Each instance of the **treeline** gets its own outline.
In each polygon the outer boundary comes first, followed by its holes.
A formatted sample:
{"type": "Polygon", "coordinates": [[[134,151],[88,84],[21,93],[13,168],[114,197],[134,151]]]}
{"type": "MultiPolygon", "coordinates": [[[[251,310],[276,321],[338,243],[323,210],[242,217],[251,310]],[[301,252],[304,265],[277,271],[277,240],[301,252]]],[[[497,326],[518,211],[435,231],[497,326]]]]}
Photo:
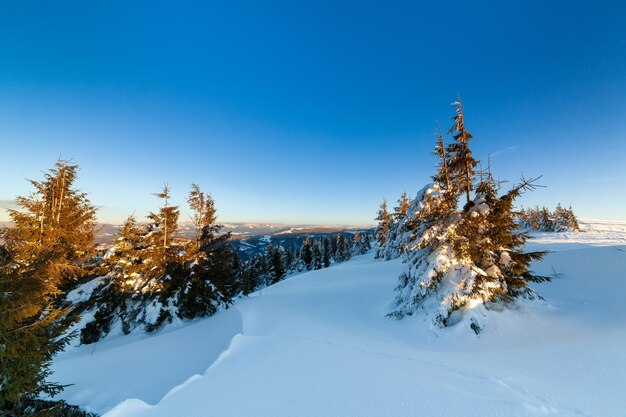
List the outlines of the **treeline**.
{"type": "Polygon", "coordinates": [[[378,256],[387,259],[404,256],[406,267],[399,277],[396,293],[395,306],[389,315],[398,318],[416,314],[431,318],[434,327],[453,325],[462,321],[476,333],[481,331],[488,310],[503,308],[506,304],[521,298],[533,298],[537,295],[528,283],[547,281],[549,277],[536,275],[530,269],[531,262],[542,258],[545,252],[524,252],[524,245],[529,235],[520,228],[514,209],[514,202],[523,192],[534,189],[535,179],[523,179],[509,190],[503,191],[501,182],[495,180],[487,163],[487,170],[477,170],[480,161],[473,157],[470,144],[473,137],[466,129],[462,103],[453,103],[456,112],[453,125],[449,132],[452,140],[446,144],[442,132],[438,129],[435,150],[438,162],[432,183],[425,186],[407,208],[403,197],[393,215],[388,214],[384,202],[378,214],[379,225],[376,231],[378,256]]]}
{"type": "Polygon", "coordinates": [[[517,215],[521,226],[528,229],[540,231],[553,232],[580,231],[578,220],[571,207],[567,209],[558,204],[555,210],[551,211],[545,207],[540,208],[538,207],[526,209],[522,208],[517,215]]]}
{"type": "Polygon", "coordinates": [[[308,236],[299,247],[268,246],[267,253],[257,255],[242,263],[237,260],[241,286],[241,294],[246,295],[265,286],[275,284],[288,275],[298,272],[310,270],[316,270],[329,267],[333,263],[339,263],[349,260],[352,256],[364,254],[371,249],[371,239],[369,233],[356,231],[350,238],[339,232],[335,238],[327,237],[322,237],[311,240],[308,236]]]}

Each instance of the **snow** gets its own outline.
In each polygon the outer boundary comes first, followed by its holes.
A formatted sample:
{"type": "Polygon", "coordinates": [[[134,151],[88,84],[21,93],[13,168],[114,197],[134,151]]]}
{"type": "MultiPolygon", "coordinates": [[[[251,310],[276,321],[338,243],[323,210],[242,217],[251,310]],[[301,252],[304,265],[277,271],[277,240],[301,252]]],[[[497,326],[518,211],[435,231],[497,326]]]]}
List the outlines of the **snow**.
{"type": "Polygon", "coordinates": [[[91,280],[86,283],[81,285],[76,289],[69,292],[66,297],[67,301],[75,304],[81,302],[88,300],[95,288],[96,288],[101,284],[104,277],[98,277],[91,280]]]}
{"type": "Polygon", "coordinates": [[[60,397],[109,417],[222,416],[453,416],[573,416],[624,417],[626,406],[626,302],[626,251],[626,222],[581,221],[582,233],[540,233],[532,248],[552,251],[543,262],[534,266],[537,273],[557,276],[552,282],[534,286],[546,301],[527,301],[501,311],[478,311],[488,323],[478,337],[466,326],[434,330],[419,314],[399,321],[384,317],[391,310],[397,278],[404,267],[400,260],[380,261],[370,253],[329,268],[300,274],[258,292],[210,318],[172,325],[151,336],[139,333],[109,338],[96,344],[69,348],[55,359],[53,380],[71,384],[60,397]]]}
{"type": "Polygon", "coordinates": [[[530,232],[534,239],[526,245],[531,250],[540,249],[559,250],[578,249],[582,247],[613,246],[626,245],[626,222],[622,221],[592,220],[590,219],[579,219],[580,232],[530,232]]]}

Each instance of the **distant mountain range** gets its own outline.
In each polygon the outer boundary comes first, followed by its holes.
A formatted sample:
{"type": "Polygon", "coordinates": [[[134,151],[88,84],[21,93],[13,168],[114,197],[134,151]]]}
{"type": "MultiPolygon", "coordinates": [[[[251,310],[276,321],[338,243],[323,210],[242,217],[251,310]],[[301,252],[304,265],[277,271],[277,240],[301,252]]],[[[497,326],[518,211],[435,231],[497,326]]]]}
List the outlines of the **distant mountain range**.
{"type": "MultiPolygon", "coordinates": [[[[345,235],[352,234],[357,231],[371,233],[374,229],[370,227],[338,226],[300,225],[291,225],[272,223],[245,223],[227,223],[222,230],[226,232],[231,232],[232,236],[231,245],[243,259],[265,252],[269,244],[276,246],[281,245],[285,247],[299,247],[304,239],[308,236],[312,239],[334,235],[341,233],[345,235]]],[[[100,224],[96,237],[96,243],[107,245],[111,244],[115,239],[118,231],[121,226],[112,224],[100,224]]],[[[186,223],[179,226],[183,236],[190,238],[194,237],[194,227],[190,224],[186,223]]],[[[7,222],[0,222],[0,227],[10,224],[7,222]]]]}

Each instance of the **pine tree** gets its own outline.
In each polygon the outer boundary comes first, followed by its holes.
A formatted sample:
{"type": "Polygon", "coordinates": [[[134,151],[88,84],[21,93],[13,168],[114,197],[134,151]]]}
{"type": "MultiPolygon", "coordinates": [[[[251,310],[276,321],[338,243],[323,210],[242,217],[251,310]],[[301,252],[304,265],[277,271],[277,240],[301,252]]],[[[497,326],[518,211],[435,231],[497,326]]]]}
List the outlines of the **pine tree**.
{"type": "Polygon", "coordinates": [[[380,206],[377,217],[375,218],[379,223],[377,227],[375,232],[377,245],[377,249],[376,258],[380,258],[382,250],[385,246],[387,242],[387,238],[392,225],[392,220],[390,215],[387,210],[387,204],[384,199],[380,206]]]}
{"type": "Polygon", "coordinates": [[[85,194],[77,190],[74,186],[79,166],[68,161],[58,160],[54,168],[45,173],[42,181],[29,180],[35,190],[30,196],[16,198],[18,209],[8,210],[13,226],[2,229],[0,239],[4,241],[0,266],[0,366],[2,370],[2,381],[0,385],[0,411],[13,413],[20,409],[22,402],[30,400],[41,394],[55,395],[62,390],[63,386],[49,381],[51,361],[54,355],[63,349],[70,337],[65,334],[72,321],[66,309],[59,307],[62,287],[70,287],[81,277],[89,273],[96,222],[95,216],[96,210],[85,194]]]}
{"type": "MultiPolygon", "coordinates": [[[[128,333],[131,329],[131,321],[125,300],[140,297],[145,283],[141,274],[145,257],[146,230],[137,224],[135,218],[131,214],[125,221],[112,248],[100,264],[104,281],[93,293],[94,297],[88,304],[95,305],[94,318],[81,329],[80,336],[81,343],[87,344],[96,342],[110,332],[113,323],[117,318],[121,321],[123,332],[128,333]]],[[[78,305],[77,310],[82,310],[82,306],[78,305]]]]}
{"type": "Polygon", "coordinates": [[[242,294],[246,296],[255,291],[257,284],[256,277],[251,268],[244,268],[241,273],[241,286],[242,294]]]}
{"type": "Polygon", "coordinates": [[[344,241],[342,237],[341,233],[338,233],[336,238],[335,241],[335,249],[334,258],[337,263],[343,262],[345,260],[343,257],[345,250],[343,246],[344,245],[344,241]]]}
{"type": "Polygon", "coordinates": [[[393,216],[394,222],[398,222],[402,220],[406,215],[409,208],[411,204],[411,201],[408,196],[406,192],[404,192],[398,200],[396,208],[395,206],[393,216]]]}
{"type": "Polygon", "coordinates": [[[357,230],[352,237],[351,246],[351,253],[354,255],[360,255],[361,253],[361,236],[359,232],[357,230]]]}
{"type": "Polygon", "coordinates": [[[304,265],[307,270],[311,270],[313,266],[313,255],[311,245],[311,241],[308,235],[302,245],[300,251],[300,258],[304,265]]]}
{"type": "Polygon", "coordinates": [[[194,227],[194,233],[196,249],[199,250],[201,237],[203,228],[206,225],[214,224],[216,220],[216,212],[213,200],[210,195],[208,195],[201,191],[199,185],[194,183],[188,196],[187,200],[192,212],[191,216],[194,227]]]}
{"type": "Polygon", "coordinates": [[[165,293],[169,286],[172,270],[179,269],[182,260],[178,255],[183,248],[175,239],[178,231],[178,222],[180,214],[178,207],[169,205],[169,201],[171,197],[169,188],[166,183],[160,193],[152,194],[163,201],[163,206],[156,212],[150,212],[148,216],[149,222],[143,235],[141,254],[141,261],[136,266],[133,271],[135,279],[133,285],[135,294],[148,294],[165,293]]]}
{"type": "Polygon", "coordinates": [[[540,217],[540,224],[541,230],[546,231],[554,231],[554,222],[552,216],[552,214],[547,207],[544,206],[541,210],[539,217],[540,217]]]}
{"type": "Polygon", "coordinates": [[[295,264],[294,266],[296,256],[292,247],[290,247],[284,250],[284,259],[285,271],[288,272],[295,270],[295,264]]]}
{"type": "MultiPolygon", "coordinates": [[[[469,145],[472,135],[466,130],[464,121],[463,106],[459,98],[459,100],[451,104],[456,107],[456,114],[453,118],[454,122],[453,126],[449,132],[453,136],[454,142],[448,145],[447,150],[447,154],[450,158],[449,162],[445,166],[449,175],[450,189],[454,191],[454,194],[465,194],[468,204],[471,200],[471,192],[473,188],[474,170],[478,163],[473,157],[469,145]]],[[[438,174],[439,177],[444,174],[438,174]]]]}
{"type": "Polygon", "coordinates": [[[214,314],[220,305],[227,306],[239,290],[233,266],[233,253],[229,245],[230,233],[219,234],[223,226],[218,224],[213,198],[208,194],[203,193],[197,184],[193,184],[188,199],[196,227],[200,228],[198,250],[191,258],[190,273],[183,272],[182,286],[178,302],[179,306],[178,315],[184,318],[202,317],[214,314]]]}
{"type": "Polygon", "coordinates": [[[438,124],[436,134],[437,140],[435,150],[434,152],[438,159],[437,172],[435,176],[433,176],[433,180],[446,190],[450,190],[451,185],[450,182],[450,176],[448,168],[449,159],[443,137],[443,134],[438,124]]]}
{"type": "MultiPolygon", "coordinates": [[[[500,194],[500,184],[493,180],[490,170],[477,176],[473,170],[477,163],[471,156],[468,143],[471,136],[464,129],[461,103],[457,103],[457,115],[452,132],[456,132],[455,143],[447,148],[451,163],[449,167],[452,183],[450,190],[439,180],[420,191],[403,222],[394,227],[400,232],[395,240],[386,245],[406,247],[405,271],[401,274],[397,289],[396,308],[390,315],[400,317],[417,313],[431,314],[435,325],[448,326],[465,320],[476,334],[482,329],[482,319],[492,304],[510,302],[518,298],[534,298],[535,294],[528,284],[532,282],[542,282],[550,279],[532,273],[529,268],[532,261],[542,259],[544,252],[524,252],[523,247],[529,235],[520,231],[513,208],[514,201],[525,191],[534,188],[534,180],[524,180],[504,194],[500,194]],[[450,201],[449,193],[465,194],[468,200],[463,210],[458,210],[450,201]],[[471,199],[470,191],[476,189],[475,197],[471,199]]],[[[436,178],[443,178],[445,165],[440,163],[436,178]]]]}
{"type": "Polygon", "coordinates": [[[346,237],[342,236],[342,234],[338,232],[337,239],[337,248],[335,256],[335,260],[338,262],[344,262],[350,259],[351,255],[351,247],[346,237]]]}
{"type": "Polygon", "coordinates": [[[330,257],[337,262],[338,262],[336,257],[337,251],[337,239],[330,237],[328,238],[329,242],[329,249],[330,257]]]}
{"type": "Polygon", "coordinates": [[[178,207],[169,205],[169,201],[171,197],[169,186],[165,184],[161,192],[153,194],[163,200],[163,205],[157,213],[151,213],[147,216],[153,223],[152,225],[155,230],[151,237],[155,239],[155,243],[161,240],[163,245],[156,244],[153,246],[162,248],[162,255],[167,262],[175,253],[174,238],[176,237],[178,229],[178,222],[180,215],[178,207]]]}
{"type": "Polygon", "coordinates": [[[566,211],[567,219],[567,223],[571,229],[571,230],[576,231],[580,231],[580,226],[578,220],[573,211],[571,205],[566,211]]]}
{"type": "Polygon", "coordinates": [[[241,275],[242,267],[240,259],[237,251],[233,249],[231,260],[231,268],[232,274],[237,286],[237,291],[241,291],[241,275]]]}
{"type": "Polygon", "coordinates": [[[118,232],[118,236],[110,253],[102,262],[105,272],[114,274],[119,277],[123,287],[127,288],[131,292],[137,291],[142,282],[139,271],[142,270],[140,266],[145,260],[146,256],[143,252],[146,250],[147,238],[147,229],[138,225],[134,215],[129,215],[118,232]]]}
{"type": "Polygon", "coordinates": [[[312,244],[312,259],[313,269],[317,270],[322,268],[323,261],[322,258],[322,254],[319,243],[317,239],[314,239],[313,243],[312,244]]]}
{"type": "Polygon", "coordinates": [[[371,241],[369,233],[366,233],[365,232],[363,241],[364,251],[367,252],[371,249],[371,241]]]}
{"type": "Polygon", "coordinates": [[[282,252],[280,247],[274,248],[270,243],[267,254],[270,264],[270,270],[268,284],[271,285],[276,283],[283,279],[285,274],[283,267],[282,252]]]}
{"type": "Polygon", "coordinates": [[[330,267],[331,263],[331,247],[330,240],[326,237],[325,236],[322,240],[322,257],[323,267],[326,268],[330,267]]]}

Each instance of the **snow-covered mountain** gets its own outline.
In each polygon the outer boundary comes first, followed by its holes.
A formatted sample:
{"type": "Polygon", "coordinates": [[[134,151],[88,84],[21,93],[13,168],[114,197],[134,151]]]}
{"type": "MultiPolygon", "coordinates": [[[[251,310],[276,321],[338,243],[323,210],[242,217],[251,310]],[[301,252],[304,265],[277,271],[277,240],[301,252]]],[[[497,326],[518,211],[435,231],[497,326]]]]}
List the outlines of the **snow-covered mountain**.
{"type": "Polygon", "coordinates": [[[170,325],[156,334],[133,333],[127,336],[109,337],[93,345],[71,347],[54,360],[54,380],[71,384],[60,397],[109,417],[178,416],[312,416],[532,416],[537,415],[623,417],[626,409],[626,302],[626,222],[582,221],[580,233],[539,233],[529,247],[554,251],[534,267],[537,272],[555,276],[552,282],[534,286],[546,301],[527,302],[507,311],[490,312],[488,325],[478,336],[466,327],[434,329],[417,315],[398,321],[387,317],[402,264],[400,260],[380,261],[367,254],[330,268],[298,274],[237,302],[230,308],[206,319],[170,325]]]}

